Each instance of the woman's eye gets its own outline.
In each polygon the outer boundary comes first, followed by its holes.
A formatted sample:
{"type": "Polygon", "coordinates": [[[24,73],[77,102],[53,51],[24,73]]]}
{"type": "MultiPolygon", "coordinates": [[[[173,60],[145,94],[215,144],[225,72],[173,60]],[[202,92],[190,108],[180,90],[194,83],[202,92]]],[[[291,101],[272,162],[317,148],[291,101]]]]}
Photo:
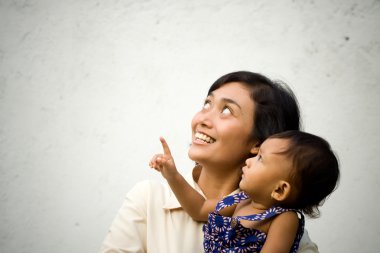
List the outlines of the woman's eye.
{"type": "Polygon", "coordinates": [[[227,115],[233,114],[232,113],[231,111],[230,108],[226,107],[222,110],[222,114],[227,115]]]}
{"type": "Polygon", "coordinates": [[[211,105],[209,101],[205,101],[203,107],[203,109],[208,109],[212,106],[211,105]]]}

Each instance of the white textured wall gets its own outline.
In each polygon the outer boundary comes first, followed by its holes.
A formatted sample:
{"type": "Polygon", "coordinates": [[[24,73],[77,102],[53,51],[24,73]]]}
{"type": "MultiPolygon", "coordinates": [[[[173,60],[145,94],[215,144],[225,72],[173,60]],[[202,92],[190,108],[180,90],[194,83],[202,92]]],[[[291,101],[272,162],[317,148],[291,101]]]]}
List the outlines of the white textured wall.
{"type": "Polygon", "coordinates": [[[200,107],[209,85],[222,74],[237,70],[257,71],[288,82],[298,96],[304,118],[304,129],[327,138],[340,156],[342,176],[340,186],[322,208],[322,218],[307,222],[309,233],[323,253],[348,252],[377,252],[380,247],[379,208],[379,165],[380,53],[380,1],[369,0],[219,1],[155,0],[147,1],[9,0],[0,0],[0,252],[64,253],[69,252],[96,252],[127,191],[138,180],[160,177],[147,166],[150,156],[160,150],[158,135],[167,137],[182,172],[189,171],[192,164],[187,158],[191,117],[200,107]]]}

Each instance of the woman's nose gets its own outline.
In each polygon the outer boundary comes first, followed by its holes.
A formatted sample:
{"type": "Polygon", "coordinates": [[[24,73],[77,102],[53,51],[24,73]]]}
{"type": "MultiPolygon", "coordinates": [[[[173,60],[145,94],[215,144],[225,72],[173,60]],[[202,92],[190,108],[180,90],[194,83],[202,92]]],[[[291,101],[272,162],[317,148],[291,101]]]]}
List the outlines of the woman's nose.
{"type": "Polygon", "coordinates": [[[213,124],[213,115],[212,111],[208,111],[204,112],[200,112],[198,116],[200,117],[198,117],[199,121],[199,125],[200,124],[203,126],[207,127],[211,127],[213,124]]]}

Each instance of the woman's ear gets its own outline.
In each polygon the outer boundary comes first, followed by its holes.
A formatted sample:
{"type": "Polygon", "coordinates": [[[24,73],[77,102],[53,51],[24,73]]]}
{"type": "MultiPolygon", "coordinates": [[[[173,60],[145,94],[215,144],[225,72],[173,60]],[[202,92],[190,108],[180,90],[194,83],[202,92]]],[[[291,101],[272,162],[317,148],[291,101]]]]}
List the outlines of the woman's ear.
{"type": "Polygon", "coordinates": [[[282,202],[280,201],[284,201],[290,196],[291,190],[291,186],[289,182],[282,180],[278,182],[271,194],[271,197],[277,201],[282,202]]]}

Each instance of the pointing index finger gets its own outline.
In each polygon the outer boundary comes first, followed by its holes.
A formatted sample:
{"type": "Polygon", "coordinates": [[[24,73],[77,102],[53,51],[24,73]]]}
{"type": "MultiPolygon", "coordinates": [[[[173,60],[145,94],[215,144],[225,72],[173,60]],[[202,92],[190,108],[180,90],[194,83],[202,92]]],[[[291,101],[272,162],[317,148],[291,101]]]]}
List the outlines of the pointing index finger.
{"type": "Polygon", "coordinates": [[[170,155],[171,157],[171,153],[168,145],[166,141],[163,137],[160,137],[160,141],[162,145],[163,149],[165,155],[170,155]]]}

